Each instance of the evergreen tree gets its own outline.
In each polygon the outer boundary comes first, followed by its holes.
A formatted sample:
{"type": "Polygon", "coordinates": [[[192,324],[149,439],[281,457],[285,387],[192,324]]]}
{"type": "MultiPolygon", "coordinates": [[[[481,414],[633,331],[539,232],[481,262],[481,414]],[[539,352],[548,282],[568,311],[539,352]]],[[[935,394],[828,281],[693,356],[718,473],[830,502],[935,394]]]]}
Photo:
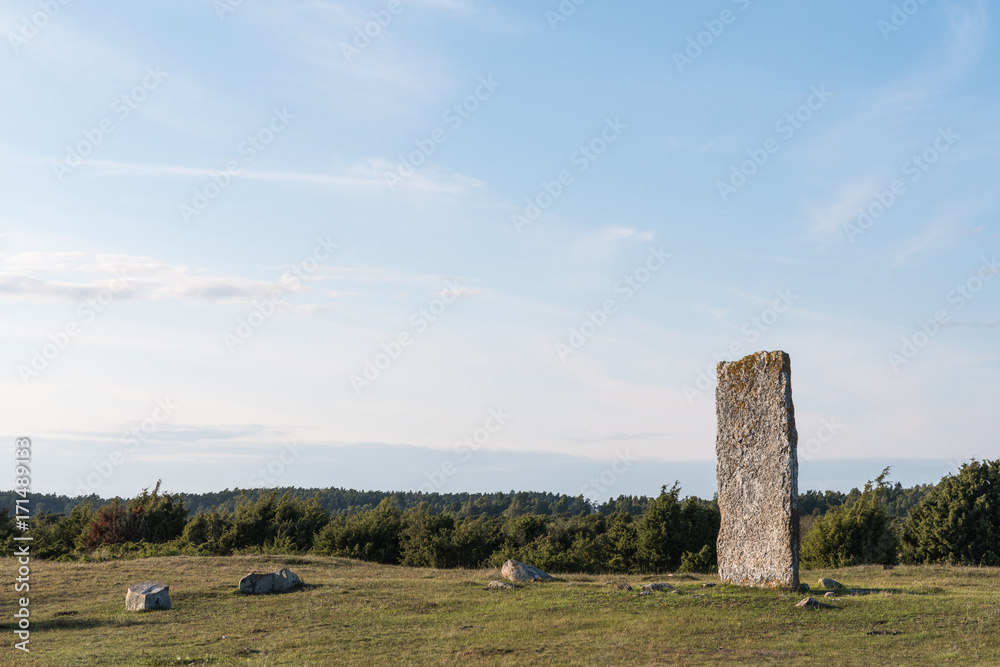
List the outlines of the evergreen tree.
{"type": "Polygon", "coordinates": [[[918,563],[945,563],[996,566],[1000,565],[1000,460],[979,462],[974,460],[963,465],[957,474],[944,477],[911,512],[903,533],[904,559],[918,563]]]}

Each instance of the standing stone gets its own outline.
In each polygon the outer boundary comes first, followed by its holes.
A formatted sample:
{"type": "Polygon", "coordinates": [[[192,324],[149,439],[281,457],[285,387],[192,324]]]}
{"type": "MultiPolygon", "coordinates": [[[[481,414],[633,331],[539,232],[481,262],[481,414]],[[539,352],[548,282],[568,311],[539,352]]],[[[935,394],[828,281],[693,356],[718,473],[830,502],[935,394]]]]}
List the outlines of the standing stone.
{"type": "Polygon", "coordinates": [[[790,358],[785,352],[756,352],[738,361],[718,363],[716,399],[717,421],[717,480],[721,525],[717,546],[719,574],[723,581],[742,586],[797,589],[799,585],[797,455],[797,437],[790,379],[790,358]]]}
{"type": "Polygon", "coordinates": [[[130,586],[126,595],[126,611],[138,611],[162,609],[171,609],[171,602],[169,596],[169,586],[154,582],[146,582],[130,586]]]}

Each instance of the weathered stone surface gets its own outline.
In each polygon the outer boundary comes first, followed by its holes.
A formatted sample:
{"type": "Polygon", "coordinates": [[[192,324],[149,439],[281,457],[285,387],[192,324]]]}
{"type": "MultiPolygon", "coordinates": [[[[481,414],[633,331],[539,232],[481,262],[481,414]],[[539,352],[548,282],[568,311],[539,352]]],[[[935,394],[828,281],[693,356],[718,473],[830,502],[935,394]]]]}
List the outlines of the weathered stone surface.
{"type": "Polygon", "coordinates": [[[790,360],[786,352],[756,352],[736,362],[721,362],[717,367],[718,382],[716,391],[718,500],[721,513],[721,526],[717,546],[719,574],[722,581],[744,586],[798,589],[798,489],[797,436],[790,378],[790,360]]]}
{"type": "Polygon", "coordinates": [[[169,596],[169,586],[156,582],[145,582],[128,587],[126,598],[126,611],[138,611],[162,609],[171,609],[171,602],[169,596]]]}
{"type": "Polygon", "coordinates": [[[284,593],[301,583],[299,577],[290,570],[283,568],[275,572],[263,574],[259,573],[251,573],[242,578],[239,583],[240,592],[247,594],[259,594],[284,593]]]}
{"type": "Polygon", "coordinates": [[[501,573],[504,578],[514,582],[541,581],[550,580],[554,579],[554,577],[531,565],[512,559],[505,562],[501,569],[501,573]]]}
{"type": "Polygon", "coordinates": [[[799,587],[798,588],[798,592],[803,593],[808,593],[811,589],[811,587],[806,583],[800,583],[799,587]]]}
{"type": "Polygon", "coordinates": [[[512,590],[517,588],[514,584],[507,582],[497,580],[493,580],[488,584],[488,588],[494,590],[512,590]]]}
{"type": "Polygon", "coordinates": [[[796,607],[800,608],[809,609],[817,609],[823,606],[819,601],[811,597],[809,597],[796,604],[796,607]]]}
{"type": "Polygon", "coordinates": [[[620,583],[615,586],[616,590],[623,591],[629,591],[633,590],[633,588],[630,584],[626,583],[620,583]]]}
{"type": "Polygon", "coordinates": [[[827,589],[834,589],[843,588],[842,584],[831,578],[821,578],[818,583],[820,588],[827,589]]]}
{"type": "Polygon", "coordinates": [[[832,598],[836,596],[838,594],[833,591],[828,591],[824,594],[824,597],[832,598]]]}
{"type": "Polygon", "coordinates": [[[647,590],[643,590],[639,592],[640,596],[648,596],[652,595],[652,591],[647,590]]]}
{"type": "Polygon", "coordinates": [[[641,590],[646,591],[672,590],[674,587],[667,583],[660,582],[656,583],[645,584],[641,586],[641,590]]]}

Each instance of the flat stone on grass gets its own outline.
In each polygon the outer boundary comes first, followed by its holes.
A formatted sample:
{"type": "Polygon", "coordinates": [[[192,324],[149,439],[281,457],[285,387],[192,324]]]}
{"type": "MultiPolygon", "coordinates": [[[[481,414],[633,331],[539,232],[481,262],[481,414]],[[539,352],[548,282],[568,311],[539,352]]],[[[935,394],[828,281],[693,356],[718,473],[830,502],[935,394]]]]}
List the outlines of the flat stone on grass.
{"type": "Polygon", "coordinates": [[[240,592],[246,594],[261,594],[284,593],[301,584],[299,577],[293,572],[285,567],[275,572],[263,574],[259,573],[250,573],[243,577],[238,584],[240,592]]]}

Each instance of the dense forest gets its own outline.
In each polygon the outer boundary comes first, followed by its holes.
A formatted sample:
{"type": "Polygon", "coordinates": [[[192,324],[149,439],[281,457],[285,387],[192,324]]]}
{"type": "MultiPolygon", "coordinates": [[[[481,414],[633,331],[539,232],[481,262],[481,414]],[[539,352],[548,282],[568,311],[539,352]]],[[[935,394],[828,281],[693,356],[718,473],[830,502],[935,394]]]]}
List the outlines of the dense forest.
{"type": "MultiPolygon", "coordinates": [[[[229,490],[207,494],[161,494],[159,483],[132,499],[71,498],[53,495],[33,495],[29,524],[34,556],[42,559],[83,560],[181,554],[219,556],[237,553],[314,553],[411,566],[436,567],[496,567],[512,557],[553,572],[610,572],[713,571],[720,518],[717,501],[682,496],[678,485],[662,488],[658,497],[623,496],[598,504],[584,498],[547,493],[441,494],[373,492],[342,489],[229,490]]],[[[938,483],[905,488],[888,483],[889,469],[862,488],[847,493],[808,491],[799,496],[802,559],[805,566],[839,566],[868,563],[941,562],[1000,565],[1000,462],[970,462],[938,483]]],[[[17,530],[10,512],[0,514],[0,542],[11,548],[17,530]]],[[[13,505],[13,493],[0,494],[0,503],[13,505]]]]}

